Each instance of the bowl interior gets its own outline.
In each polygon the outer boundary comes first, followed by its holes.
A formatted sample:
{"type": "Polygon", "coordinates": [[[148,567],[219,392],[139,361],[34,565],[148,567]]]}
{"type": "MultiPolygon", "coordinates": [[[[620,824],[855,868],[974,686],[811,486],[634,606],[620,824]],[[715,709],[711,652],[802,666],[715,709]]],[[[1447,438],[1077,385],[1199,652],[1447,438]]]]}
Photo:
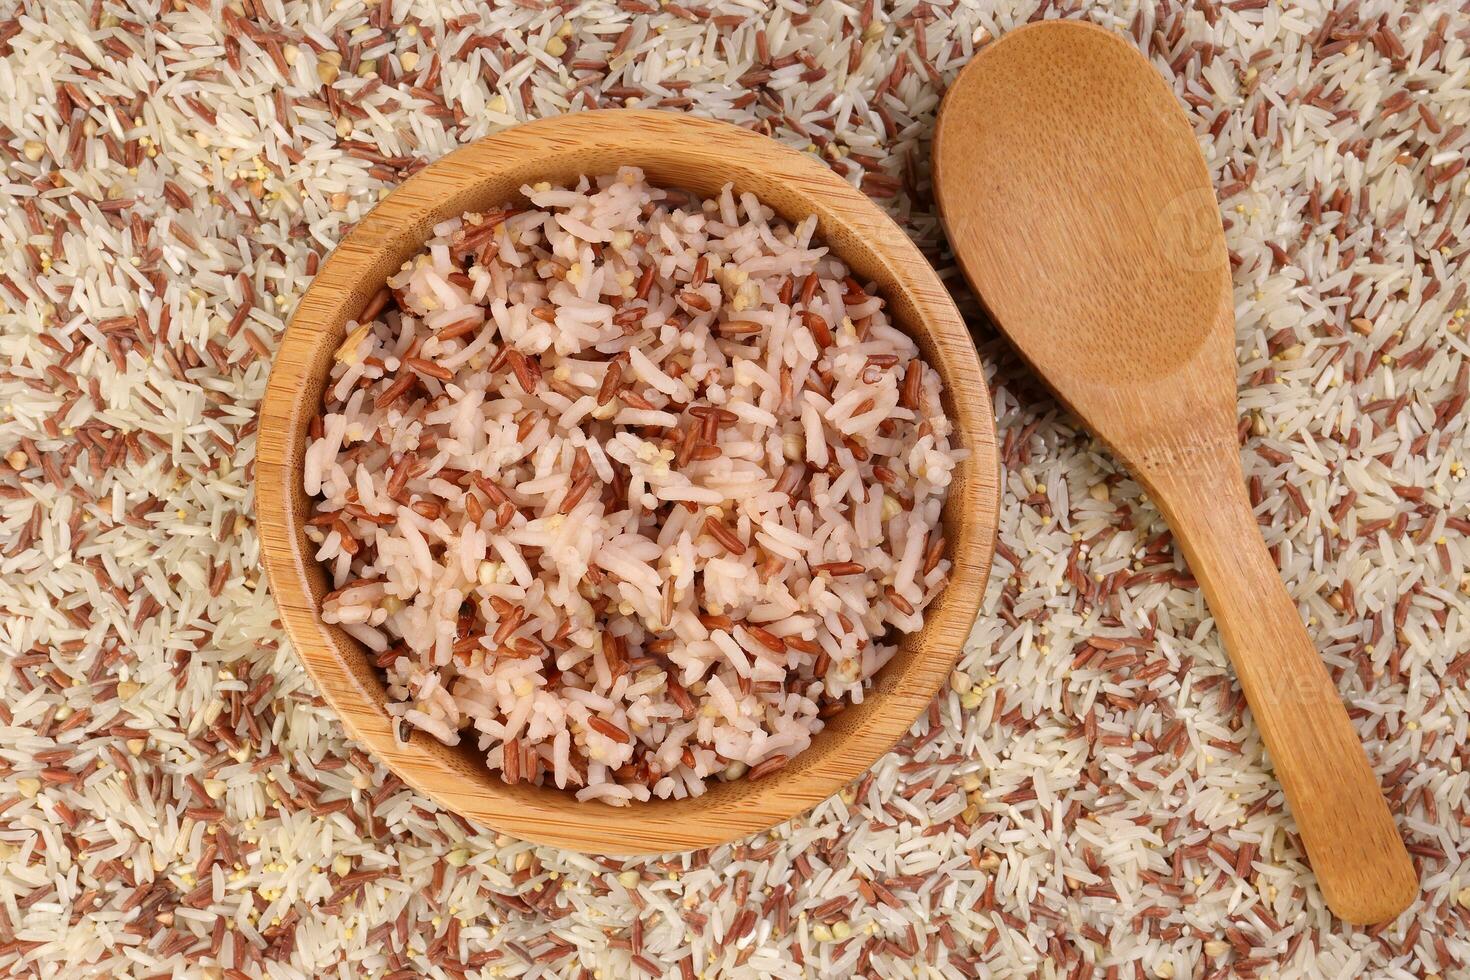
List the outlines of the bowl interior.
{"type": "Polygon", "coordinates": [[[992,411],[976,354],[963,322],[938,278],[901,230],[869,201],[820,163],[741,128],[664,113],[624,110],[575,114],[523,125],[457,151],[421,171],[387,197],[335,250],[302,299],[278,353],[262,410],[257,481],[259,528],[271,586],[289,634],[312,676],[350,731],[405,781],[449,808],[519,837],[602,853],[643,853],[712,845],[765,829],[808,809],[869,768],[923,711],[952,668],[977,612],[993,549],[998,492],[992,411]],[[522,199],[518,188],[542,180],[563,184],[624,165],[640,166],[651,182],[713,196],[727,183],[754,195],[791,222],[816,214],[820,236],[865,281],[874,281],[894,317],[945,379],[944,404],[968,457],[958,468],[942,518],[954,567],[949,584],[926,612],[924,629],[902,638],[899,651],[875,679],[863,703],[842,710],[787,767],[760,781],[713,782],[703,797],[620,806],[577,802],[569,791],[501,782],[472,745],[450,748],[417,731],[407,745],[395,743],[382,678],[359,643],[322,622],[316,610],[329,585],[303,532],[310,505],[300,482],[307,427],[319,408],[335,350],[352,320],[393,272],[420,249],[436,222],[522,199]]]}

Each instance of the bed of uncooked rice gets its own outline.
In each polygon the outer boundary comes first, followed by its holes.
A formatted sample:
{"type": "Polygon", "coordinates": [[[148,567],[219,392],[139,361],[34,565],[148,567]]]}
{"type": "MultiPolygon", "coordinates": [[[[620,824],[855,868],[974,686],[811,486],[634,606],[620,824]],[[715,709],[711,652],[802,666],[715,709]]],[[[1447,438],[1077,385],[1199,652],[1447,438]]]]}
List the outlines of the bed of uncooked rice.
{"type": "Polygon", "coordinates": [[[391,714],[451,745],[466,735],[507,782],[548,782],[609,803],[702,794],[706,778],[761,778],[784,766],[895,652],[896,632],[916,630],[949,569],[938,519],[956,461],[938,375],[839,259],[813,238],[814,216],[792,228],[749,193],[708,200],[651,186],[629,167],[573,187],[522,187],[527,203],[441,222],[422,252],[388,281],[362,323],[349,321],[305,456],[303,485],[318,501],[308,532],[334,579],[322,615],[359,638],[387,671],[391,714]]]}
{"type": "Polygon", "coordinates": [[[511,840],[438,811],[367,758],[318,700],[273,619],[250,517],[254,414],[276,339],[318,260],[405,170],[509,122],[592,105],[661,105],[748,124],[819,156],[889,208],[959,289],[940,244],[924,160],[940,93],[975,49],[1039,13],[1034,2],[754,5],[737,2],[509,5],[323,2],[104,4],[50,0],[0,24],[0,565],[0,969],[24,977],[378,978],[603,977],[1088,977],[1463,978],[1470,960],[1470,755],[1466,288],[1470,66],[1461,2],[1092,3],[1084,16],[1133,37],[1180,93],[1221,194],[1236,290],[1242,454],[1264,532],[1350,709],[1420,869],[1421,897],[1396,921],[1371,930],[1339,924],[1326,912],[1203,602],[1149,502],[977,320],[1006,464],[999,551],[982,615],[948,691],[871,774],[804,817],[734,846],[651,859],[603,860],[511,840]]]}

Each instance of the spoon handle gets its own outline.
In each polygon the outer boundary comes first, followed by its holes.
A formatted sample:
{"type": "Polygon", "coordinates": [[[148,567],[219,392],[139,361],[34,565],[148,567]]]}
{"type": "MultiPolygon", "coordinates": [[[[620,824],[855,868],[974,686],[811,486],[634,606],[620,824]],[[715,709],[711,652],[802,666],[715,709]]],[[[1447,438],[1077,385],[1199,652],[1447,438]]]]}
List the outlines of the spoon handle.
{"type": "Polygon", "coordinates": [[[1235,465],[1209,467],[1213,472],[1154,474],[1148,482],[1203,590],[1296,821],[1312,867],[1328,905],[1340,918],[1357,923],[1378,923],[1394,918],[1410,904],[1417,890],[1416,874],[1354,727],[1264,543],[1235,465]]]}

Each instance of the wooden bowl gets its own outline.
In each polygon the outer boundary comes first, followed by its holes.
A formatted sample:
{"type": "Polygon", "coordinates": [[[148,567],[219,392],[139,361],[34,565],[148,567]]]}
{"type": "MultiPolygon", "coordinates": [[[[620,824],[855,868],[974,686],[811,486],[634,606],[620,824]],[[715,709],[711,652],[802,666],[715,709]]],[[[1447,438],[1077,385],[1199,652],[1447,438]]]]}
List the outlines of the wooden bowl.
{"type": "Polygon", "coordinates": [[[993,552],[998,502],[998,471],[991,404],[973,343],[943,284],[901,229],[868,199],[810,156],[735,126],[670,113],[615,110],[578,113],[521,125],[457,150],[411,177],[377,206],[337,247],[302,298],[280,346],[260,410],[256,483],[258,525],[266,571],[287,632],[315,683],[351,733],[410,786],[463,816],[524,839],[607,854],[653,853],[716,845],[769,828],[814,806],[871,767],[906,731],[945,683],[976,616],[993,552]],[[434,223],[520,199],[519,187],[539,181],[564,182],[613,171],[622,164],[643,167],[650,182],[714,196],[729,181],[793,222],[815,213],[823,240],[864,280],[875,282],[896,323],[908,332],[944,379],[946,408],[968,457],[959,465],[942,519],[954,568],[948,586],[928,609],[923,630],[903,638],[899,651],[876,677],[863,703],[842,710],[786,767],[760,781],[713,782],[705,796],[681,800],[654,800],[623,807],[578,800],[557,788],[504,784],[472,746],[448,747],[418,731],[407,744],[396,743],[381,676],[362,647],[338,627],[325,625],[318,610],[329,585],[303,529],[310,506],[301,482],[309,421],[318,413],[335,351],[352,320],[392,273],[423,246],[434,223]]]}

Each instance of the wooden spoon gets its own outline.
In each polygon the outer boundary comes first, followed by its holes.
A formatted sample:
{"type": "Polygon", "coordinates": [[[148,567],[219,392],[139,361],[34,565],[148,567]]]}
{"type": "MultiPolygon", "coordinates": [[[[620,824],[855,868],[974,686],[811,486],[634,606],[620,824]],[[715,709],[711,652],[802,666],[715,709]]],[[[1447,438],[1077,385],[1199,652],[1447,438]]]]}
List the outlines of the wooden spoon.
{"type": "Polygon", "coordinates": [[[1393,918],[1415,898],[1417,877],[1355,731],[1266,549],[1244,487],[1237,437],[1235,340],[1230,272],[1217,202],[1199,147],[1172,90],[1135,47],[1100,27],[1060,21],[1026,26],[983,50],[961,74],[944,99],[934,146],[935,181],[942,218],[960,265],[994,320],[1059,397],[1131,468],[1165,515],[1211,607],[1329,907],[1344,920],[1368,924],[1393,918]]]}

